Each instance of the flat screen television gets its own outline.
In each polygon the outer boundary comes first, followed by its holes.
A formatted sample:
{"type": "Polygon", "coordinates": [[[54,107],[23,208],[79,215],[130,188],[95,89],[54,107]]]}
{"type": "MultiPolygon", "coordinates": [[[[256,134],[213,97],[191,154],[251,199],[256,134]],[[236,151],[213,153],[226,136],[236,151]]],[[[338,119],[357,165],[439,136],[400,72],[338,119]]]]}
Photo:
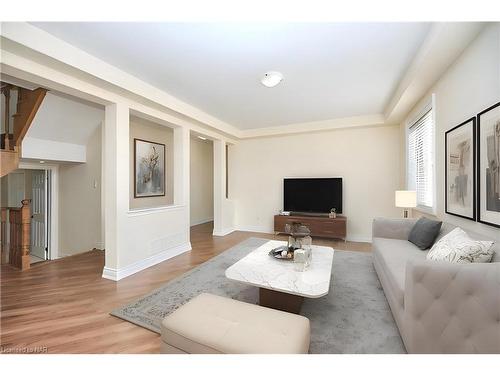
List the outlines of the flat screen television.
{"type": "Polygon", "coordinates": [[[309,213],[329,213],[332,208],[335,208],[337,213],[342,213],[343,191],[343,185],[342,178],[284,178],[284,210],[287,211],[309,213]]]}

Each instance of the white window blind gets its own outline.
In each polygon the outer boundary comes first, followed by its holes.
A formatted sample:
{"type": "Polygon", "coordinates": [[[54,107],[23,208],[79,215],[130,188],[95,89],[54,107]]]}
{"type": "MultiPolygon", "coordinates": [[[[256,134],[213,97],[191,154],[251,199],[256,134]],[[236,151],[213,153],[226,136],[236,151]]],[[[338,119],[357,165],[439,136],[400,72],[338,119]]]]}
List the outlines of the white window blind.
{"type": "Polygon", "coordinates": [[[427,112],[409,127],[408,134],[408,189],[417,191],[417,206],[423,208],[434,209],[434,129],[432,109],[427,112]]]}

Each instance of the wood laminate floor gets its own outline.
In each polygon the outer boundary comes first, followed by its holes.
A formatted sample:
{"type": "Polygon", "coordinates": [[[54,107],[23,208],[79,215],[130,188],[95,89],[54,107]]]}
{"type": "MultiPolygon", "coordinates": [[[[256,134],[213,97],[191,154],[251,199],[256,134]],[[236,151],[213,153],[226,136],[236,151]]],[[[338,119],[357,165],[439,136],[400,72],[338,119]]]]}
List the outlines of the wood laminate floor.
{"type": "MultiPolygon", "coordinates": [[[[235,232],[223,237],[212,237],[212,222],[192,227],[191,232],[192,250],[117,282],[101,278],[104,261],[104,251],[95,250],[49,262],[34,264],[30,270],[22,272],[5,265],[1,265],[1,283],[0,352],[14,352],[37,349],[49,353],[159,353],[160,335],[108,314],[111,310],[134,300],[244,240],[250,237],[286,238],[267,234],[244,232],[235,232]]],[[[314,239],[312,243],[331,246],[338,250],[371,251],[371,244],[314,239]]]]}

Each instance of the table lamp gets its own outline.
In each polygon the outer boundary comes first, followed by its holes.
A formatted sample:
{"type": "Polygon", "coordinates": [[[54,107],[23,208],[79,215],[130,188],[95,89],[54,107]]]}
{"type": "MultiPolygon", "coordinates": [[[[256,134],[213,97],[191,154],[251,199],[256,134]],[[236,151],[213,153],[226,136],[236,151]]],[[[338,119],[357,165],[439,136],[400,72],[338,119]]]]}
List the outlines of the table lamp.
{"type": "Polygon", "coordinates": [[[398,207],[404,208],[404,218],[408,218],[409,208],[412,208],[417,206],[417,200],[416,191],[409,191],[401,190],[395,192],[395,206],[398,207]]]}

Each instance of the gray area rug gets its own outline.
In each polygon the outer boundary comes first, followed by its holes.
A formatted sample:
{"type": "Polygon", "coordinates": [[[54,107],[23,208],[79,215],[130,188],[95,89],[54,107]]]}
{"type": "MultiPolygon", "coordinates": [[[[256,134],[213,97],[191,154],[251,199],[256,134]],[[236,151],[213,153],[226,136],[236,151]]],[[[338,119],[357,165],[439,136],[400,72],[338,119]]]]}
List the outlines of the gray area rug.
{"type": "MultiPolygon", "coordinates": [[[[329,295],[316,299],[305,299],[300,314],[309,318],[311,323],[311,336],[310,353],[405,353],[405,349],[383,291],[373,266],[371,254],[336,250],[334,254],[332,277],[329,295]]],[[[227,268],[267,240],[258,238],[250,238],[175,279],[136,301],[111,312],[115,316],[131,322],[160,334],[160,323],[164,317],[192,298],[203,292],[207,292],[251,303],[258,303],[258,288],[244,285],[226,279],[224,273],[227,268]]]]}

